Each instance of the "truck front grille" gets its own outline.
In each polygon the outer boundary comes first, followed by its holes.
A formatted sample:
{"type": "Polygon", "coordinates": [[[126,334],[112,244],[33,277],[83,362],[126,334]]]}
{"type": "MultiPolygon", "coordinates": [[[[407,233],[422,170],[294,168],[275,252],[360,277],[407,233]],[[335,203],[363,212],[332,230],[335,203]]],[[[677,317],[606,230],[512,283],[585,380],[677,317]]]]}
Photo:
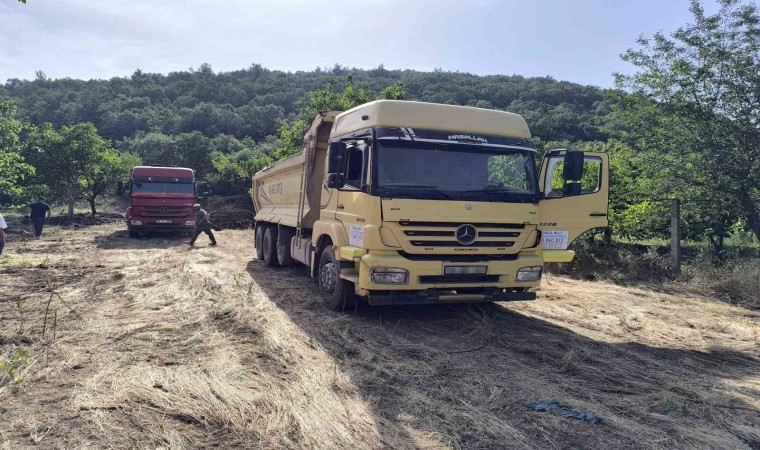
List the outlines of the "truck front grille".
{"type": "Polygon", "coordinates": [[[483,223],[434,222],[420,221],[402,221],[397,223],[402,245],[408,253],[427,252],[437,252],[487,251],[493,253],[511,253],[520,248],[522,242],[531,230],[526,230],[526,224],[508,223],[495,223],[491,222],[483,223]],[[470,238],[466,239],[457,236],[458,229],[462,233],[464,226],[470,226],[468,233],[470,238]],[[477,236],[472,236],[473,231],[477,236]]]}
{"type": "Polygon", "coordinates": [[[147,217],[184,217],[189,215],[192,213],[186,207],[178,206],[165,206],[161,207],[155,206],[151,206],[147,207],[142,207],[142,214],[147,217]]]}

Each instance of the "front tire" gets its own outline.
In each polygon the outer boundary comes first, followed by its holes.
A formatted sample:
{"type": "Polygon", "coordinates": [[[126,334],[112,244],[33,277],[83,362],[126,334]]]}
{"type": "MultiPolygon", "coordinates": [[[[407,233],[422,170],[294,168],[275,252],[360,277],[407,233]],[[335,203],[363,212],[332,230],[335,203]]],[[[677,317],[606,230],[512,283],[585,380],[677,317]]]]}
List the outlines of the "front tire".
{"type": "Polygon", "coordinates": [[[264,233],[265,225],[257,225],[255,229],[255,245],[256,257],[259,261],[264,259],[263,252],[263,247],[264,233]]]}
{"type": "Polygon", "coordinates": [[[320,292],[322,296],[324,304],[329,308],[333,310],[340,311],[353,308],[356,304],[356,298],[353,283],[340,278],[340,266],[339,262],[336,258],[332,247],[326,247],[322,253],[320,258],[318,279],[320,292]]]}
{"type": "Polygon", "coordinates": [[[278,266],[276,243],[277,243],[277,232],[276,228],[272,226],[268,226],[264,232],[262,253],[264,263],[270,266],[274,267],[278,266]]]}
{"type": "Polygon", "coordinates": [[[139,231],[133,229],[129,229],[128,232],[129,238],[139,238],[140,236],[139,231]]]}

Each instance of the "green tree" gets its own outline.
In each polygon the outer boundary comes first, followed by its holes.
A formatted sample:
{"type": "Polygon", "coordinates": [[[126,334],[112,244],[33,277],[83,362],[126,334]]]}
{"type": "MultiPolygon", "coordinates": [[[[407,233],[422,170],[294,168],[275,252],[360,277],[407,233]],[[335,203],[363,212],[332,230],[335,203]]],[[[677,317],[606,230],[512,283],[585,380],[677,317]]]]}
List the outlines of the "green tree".
{"type": "Polygon", "coordinates": [[[213,172],[213,167],[211,163],[211,156],[214,149],[212,139],[195,130],[194,132],[169,135],[159,132],[152,132],[119,142],[117,146],[120,150],[139,155],[146,164],[159,165],[176,165],[195,169],[198,177],[202,179],[208,174],[213,172]]]}
{"type": "Polygon", "coordinates": [[[81,195],[83,182],[94,174],[98,155],[104,152],[110,148],[110,144],[99,135],[94,125],[89,123],[81,123],[63,127],[59,130],[55,130],[51,124],[47,123],[39,127],[32,127],[26,145],[25,154],[26,160],[36,168],[36,176],[38,184],[45,185],[54,196],[67,202],[69,219],[73,218],[75,201],[81,195]]]}
{"type": "MultiPolygon", "coordinates": [[[[321,112],[336,111],[345,111],[362,104],[376,99],[366,83],[357,83],[352,75],[347,75],[343,92],[335,92],[335,80],[329,79],[326,88],[316,90],[310,93],[307,101],[299,102],[299,113],[297,119],[290,124],[282,126],[279,131],[279,136],[283,145],[275,153],[276,158],[282,159],[299,151],[305,134],[308,130],[315,115],[321,112]]],[[[405,94],[403,83],[395,83],[382,90],[380,98],[387,99],[402,99],[405,94]]]]}
{"type": "Polygon", "coordinates": [[[26,163],[20,153],[20,134],[22,130],[22,123],[15,118],[16,108],[14,102],[0,102],[0,201],[18,200],[22,193],[22,183],[25,178],[34,173],[34,168],[26,163]]]}
{"type": "Polygon", "coordinates": [[[272,136],[264,141],[259,143],[248,142],[250,146],[246,146],[228,154],[218,150],[213,153],[212,161],[215,171],[207,177],[209,183],[213,192],[219,195],[234,195],[246,193],[251,188],[251,178],[254,173],[273,163],[271,156],[279,146],[279,141],[272,136]]]}
{"type": "Polygon", "coordinates": [[[686,229],[709,237],[716,253],[721,253],[723,241],[739,217],[743,218],[756,237],[760,239],[760,131],[760,95],[760,16],[757,5],[739,0],[720,0],[720,11],[713,15],[706,15],[699,1],[692,0],[691,6],[694,22],[679,29],[670,36],[660,33],[638,40],[639,48],[627,51],[622,57],[639,69],[634,75],[616,75],[618,86],[631,94],[618,96],[619,106],[617,117],[624,125],[623,138],[636,148],[649,156],[645,175],[656,181],[657,192],[683,198],[686,229]]]}
{"type": "Polygon", "coordinates": [[[128,175],[130,171],[133,167],[141,164],[141,160],[139,156],[131,153],[125,153],[119,152],[109,146],[100,146],[98,150],[94,156],[94,160],[90,166],[89,172],[84,174],[79,181],[80,190],[82,197],[86,199],[90,206],[92,215],[96,216],[96,199],[110,192],[115,191],[118,182],[128,175]]]}

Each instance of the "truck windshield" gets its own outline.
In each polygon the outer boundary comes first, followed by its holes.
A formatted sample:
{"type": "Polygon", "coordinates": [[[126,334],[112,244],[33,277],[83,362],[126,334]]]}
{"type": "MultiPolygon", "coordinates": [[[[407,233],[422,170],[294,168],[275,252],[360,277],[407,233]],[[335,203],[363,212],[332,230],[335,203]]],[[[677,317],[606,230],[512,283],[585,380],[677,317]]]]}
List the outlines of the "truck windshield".
{"type": "Polygon", "coordinates": [[[132,186],[132,193],[168,194],[194,194],[194,185],[191,183],[163,182],[139,182],[135,181],[132,186]]]}
{"type": "Polygon", "coordinates": [[[378,189],[381,196],[392,196],[398,198],[443,199],[502,202],[535,202],[537,189],[536,172],[532,151],[464,144],[433,143],[416,141],[387,141],[379,140],[377,173],[378,189]]]}

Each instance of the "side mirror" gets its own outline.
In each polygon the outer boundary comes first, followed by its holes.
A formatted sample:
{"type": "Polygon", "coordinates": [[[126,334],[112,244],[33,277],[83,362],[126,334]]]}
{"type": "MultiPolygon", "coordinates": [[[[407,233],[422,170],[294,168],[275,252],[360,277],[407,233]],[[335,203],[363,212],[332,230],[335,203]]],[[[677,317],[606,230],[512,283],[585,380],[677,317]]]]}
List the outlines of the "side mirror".
{"type": "Polygon", "coordinates": [[[124,194],[125,189],[124,188],[124,182],[122,181],[118,181],[117,186],[117,196],[123,196],[124,194]]]}
{"type": "Polygon", "coordinates": [[[581,186],[580,182],[583,178],[584,162],[584,153],[581,151],[569,151],[565,154],[564,163],[563,176],[565,184],[564,192],[566,196],[580,195],[581,191],[581,186]]]}
{"type": "Polygon", "coordinates": [[[345,169],[346,152],[345,145],[339,141],[329,142],[328,153],[328,168],[327,172],[331,174],[343,173],[345,169]]]}
{"type": "Polygon", "coordinates": [[[327,177],[327,188],[342,188],[345,184],[345,179],[343,175],[338,173],[330,173],[327,177]]]}
{"type": "Polygon", "coordinates": [[[579,181],[583,178],[584,155],[583,151],[569,151],[565,154],[564,161],[563,177],[565,181],[579,181]]]}

